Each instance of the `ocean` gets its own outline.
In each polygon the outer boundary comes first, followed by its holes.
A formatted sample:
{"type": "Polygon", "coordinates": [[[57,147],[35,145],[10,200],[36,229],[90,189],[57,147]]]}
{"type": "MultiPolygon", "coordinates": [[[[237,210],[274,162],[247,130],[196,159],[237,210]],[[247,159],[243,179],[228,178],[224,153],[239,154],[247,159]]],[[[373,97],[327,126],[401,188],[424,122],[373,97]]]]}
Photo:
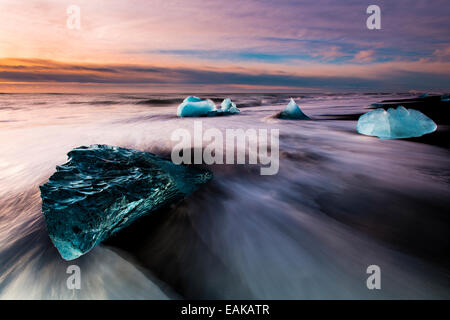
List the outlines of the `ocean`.
{"type": "Polygon", "coordinates": [[[409,93],[377,93],[215,94],[196,94],[203,98],[211,98],[218,106],[225,97],[231,97],[241,111],[240,115],[200,118],[177,118],[176,107],[188,94],[112,94],[0,94],[0,299],[327,299],[407,299],[450,298],[449,259],[450,158],[448,148],[412,140],[383,140],[358,134],[355,128],[359,114],[369,111],[368,106],[379,101],[415,97],[409,93]],[[105,144],[170,156],[173,145],[171,134],[178,128],[191,129],[200,119],[204,128],[231,129],[279,129],[280,165],[277,175],[261,176],[258,165],[243,164],[206,166],[215,174],[212,181],[172,208],[136,222],[130,227],[76,260],[64,262],[49,239],[42,214],[39,188],[54,172],[56,166],[66,162],[68,152],[76,147],[94,144],[105,144]],[[270,117],[285,108],[291,96],[313,121],[287,121],[270,117]],[[80,290],[68,290],[66,268],[74,264],[81,268],[82,286],[80,290]],[[366,285],[369,265],[378,265],[381,271],[381,290],[369,290],[366,285]]]}

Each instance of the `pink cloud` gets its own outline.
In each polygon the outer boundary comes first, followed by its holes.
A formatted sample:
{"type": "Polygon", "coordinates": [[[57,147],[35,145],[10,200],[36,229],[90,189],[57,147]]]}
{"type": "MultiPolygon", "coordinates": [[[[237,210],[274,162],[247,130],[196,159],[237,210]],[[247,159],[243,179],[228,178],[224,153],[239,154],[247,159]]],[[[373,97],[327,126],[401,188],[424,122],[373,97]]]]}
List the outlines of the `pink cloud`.
{"type": "Polygon", "coordinates": [[[317,57],[322,57],[326,60],[330,60],[347,55],[341,51],[340,47],[336,46],[331,46],[333,47],[327,48],[324,50],[320,50],[320,51],[313,54],[312,55],[312,56],[317,57]]]}
{"type": "Polygon", "coordinates": [[[370,62],[374,60],[375,57],[374,56],[375,51],[371,49],[369,50],[364,50],[360,51],[356,54],[355,55],[353,61],[362,63],[366,62],[370,62]]]}
{"type": "Polygon", "coordinates": [[[433,52],[433,56],[440,57],[450,57],[450,47],[445,47],[447,48],[439,49],[438,49],[433,52]]]}

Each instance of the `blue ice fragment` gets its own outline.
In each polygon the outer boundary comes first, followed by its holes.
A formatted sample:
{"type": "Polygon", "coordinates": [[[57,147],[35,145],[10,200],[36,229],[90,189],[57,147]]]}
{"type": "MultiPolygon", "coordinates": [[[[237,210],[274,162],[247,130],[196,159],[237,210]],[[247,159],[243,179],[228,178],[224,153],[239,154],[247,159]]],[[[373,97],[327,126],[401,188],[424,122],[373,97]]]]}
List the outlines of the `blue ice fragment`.
{"type": "Polygon", "coordinates": [[[209,112],[216,111],[216,107],[213,101],[209,100],[203,100],[197,97],[189,96],[180,104],[177,110],[177,116],[182,117],[194,117],[207,116],[209,112]]]}
{"type": "Polygon", "coordinates": [[[239,110],[234,102],[232,102],[230,98],[226,98],[221,104],[221,108],[222,112],[227,112],[232,114],[239,113],[240,113],[240,110],[239,110]]]}
{"type": "Polygon", "coordinates": [[[449,96],[448,94],[445,94],[441,96],[441,101],[446,102],[450,101],[449,96]]]}
{"type": "Polygon", "coordinates": [[[89,147],[79,147],[68,153],[69,161],[63,165],[57,167],[57,172],[52,175],[47,183],[41,186],[42,209],[50,238],[57,249],[65,260],[73,260],[86,253],[98,244],[120,230],[128,226],[142,216],[181,200],[212,178],[212,174],[206,170],[177,165],[156,155],[139,151],[103,145],[93,145],[89,147]]]}
{"type": "Polygon", "coordinates": [[[418,97],[420,98],[424,99],[422,98],[428,98],[429,96],[429,94],[427,93],[425,93],[420,96],[418,97]]]}
{"type": "Polygon", "coordinates": [[[400,105],[397,109],[389,108],[387,111],[381,108],[374,110],[362,115],[359,119],[357,125],[357,131],[361,134],[372,136],[376,136],[382,139],[391,139],[417,137],[433,132],[437,129],[437,125],[429,118],[419,111],[412,109],[407,109],[400,105]]]}
{"type": "Polygon", "coordinates": [[[310,120],[310,118],[303,113],[300,108],[295,102],[292,98],[291,98],[289,103],[283,111],[279,114],[279,118],[289,120],[310,120]]]}

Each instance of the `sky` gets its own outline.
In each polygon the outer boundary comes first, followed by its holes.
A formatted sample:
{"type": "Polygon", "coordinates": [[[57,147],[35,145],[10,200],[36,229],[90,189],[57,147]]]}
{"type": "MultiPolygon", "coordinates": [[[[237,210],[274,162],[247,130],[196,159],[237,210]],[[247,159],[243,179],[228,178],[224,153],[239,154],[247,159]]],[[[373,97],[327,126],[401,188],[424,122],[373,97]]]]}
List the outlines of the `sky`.
{"type": "Polygon", "coordinates": [[[391,1],[363,0],[257,1],[235,0],[220,1],[212,0],[97,0],[0,0],[0,92],[141,92],[248,92],[379,91],[450,91],[450,1],[399,0],[391,1]],[[381,10],[381,30],[369,30],[366,25],[368,5],[377,4],[381,10]],[[70,17],[66,10],[72,5],[80,7],[80,29],[68,27],[67,21],[70,17]]]}

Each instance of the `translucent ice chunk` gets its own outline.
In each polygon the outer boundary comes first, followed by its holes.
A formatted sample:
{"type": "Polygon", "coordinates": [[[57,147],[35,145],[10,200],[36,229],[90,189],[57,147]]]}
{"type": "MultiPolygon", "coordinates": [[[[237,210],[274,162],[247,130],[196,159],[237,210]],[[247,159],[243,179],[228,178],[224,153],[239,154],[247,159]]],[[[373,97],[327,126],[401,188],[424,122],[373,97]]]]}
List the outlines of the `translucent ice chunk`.
{"type": "Polygon", "coordinates": [[[397,109],[390,108],[387,111],[381,108],[374,110],[362,115],[359,119],[357,125],[357,131],[361,134],[372,136],[376,136],[382,139],[389,139],[404,138],[417,137],[436,131],[437,126],[432,120],[419,111],[412,109],[407,109],[400,105],[397,109]]]}
{"type": "Polygon", "coordinates": [[[205,100],[192,96],[188,96],[179,106],[177,110],[177,116],[182,117],[192,117],[207,116],[211,111],[216,111],[216,107],[213,101],[209,99],[205,100]]]}
{"type": "Polygon", "coordinates": [[[289,103],[284,110],[280,113],[279,117],[282,119],[293,120],[310,120],[310,118],[303,113],[300,108],[295,102],[292,98],[291,98],[289,103]]]}
{"type": "Polygon", "coordinates": [[[234,102],[232,102],[230,98],[226,98],[222,103],[221,105],[221,109],[223,112],[236,113],[240,113],[240,110],[239,110],[234,102]]]}
{"type": "Polygon", "coordinates": [[[69,160],[66,164],[57,167],[57,172],[52,175],[47,183],[41,186],[42,209],[45,219],[48,233],[55,246],[65,260],[73,260],[86,253],[118,231],[128,226],[141,217],[183,199],[212,178],[212,173],[206,170],[177,165],[154,154],[139,151],[104,145],[93,145],[89,147],[80,147],[73,150],[68,154],[69,160]]]}

